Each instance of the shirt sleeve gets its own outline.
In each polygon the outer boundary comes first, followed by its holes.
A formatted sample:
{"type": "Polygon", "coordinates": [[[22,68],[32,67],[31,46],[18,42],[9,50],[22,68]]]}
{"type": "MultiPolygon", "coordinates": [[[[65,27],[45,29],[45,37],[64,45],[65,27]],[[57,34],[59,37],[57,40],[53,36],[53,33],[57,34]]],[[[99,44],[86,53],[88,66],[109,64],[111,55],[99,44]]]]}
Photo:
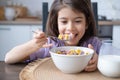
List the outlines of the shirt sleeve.
{"type": "Polygon", "coordinates": [[[47,44],[51,44],[52,42],[53,46],[52,47],[46,48],[42,48],[35,52],[30,55],[30,61],[37,60],[35,59],[41,58],[50,57],[50,55],[49,50],[54,47],[63,46],[65,45],[63,41],[59,40],[56,38],[53,39],[49,38],[48,37],[48,41],[47,44]]]}
{"type": "Polygon", "coordinates": [[[95,37],[94,36],[92,43],[93,46],[97,54],[99,54],[100,48],[102,44],[102,43],[99,38],[95,37]]]}
{"type": "Polygon", "coordinates": [[[83,46],[86,47],[88,47],[88,44],[92,44],[92,46],[93,46],[95,51],[96,51],[97,54],[99,54],[100,48],[102,44],[101,40],[97,37],[92,37],[89,39],[85,42],[84,42],[83,46]]]}

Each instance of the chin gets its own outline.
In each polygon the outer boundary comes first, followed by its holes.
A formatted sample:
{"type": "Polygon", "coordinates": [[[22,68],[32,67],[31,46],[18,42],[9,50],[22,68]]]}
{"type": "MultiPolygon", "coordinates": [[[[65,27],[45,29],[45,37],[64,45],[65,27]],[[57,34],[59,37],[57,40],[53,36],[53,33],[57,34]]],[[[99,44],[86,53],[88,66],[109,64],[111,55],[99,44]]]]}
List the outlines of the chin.
{"type": "Polygon", "coordinates": [[[75,40],[73,41],[68,41],[66,42],[67,46],[77,46],[78,42],[77,44],[75,40]]]}

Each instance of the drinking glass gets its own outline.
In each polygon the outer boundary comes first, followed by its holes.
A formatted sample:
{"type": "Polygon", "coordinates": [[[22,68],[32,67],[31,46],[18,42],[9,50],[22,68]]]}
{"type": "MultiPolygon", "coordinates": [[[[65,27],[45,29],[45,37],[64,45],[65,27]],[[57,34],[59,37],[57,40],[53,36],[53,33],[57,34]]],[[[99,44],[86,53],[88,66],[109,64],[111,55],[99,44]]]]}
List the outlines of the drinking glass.
{"type": "Polygon", "coordinates": [[[114,41],[110,40],[103,40],[102,43],[102,45],[100,49],[98,60],[98,66],[97,64],[98,69],[104,76],[111,77],[120,77],[120,49],[113,46],[112,43],[114,41]]]}

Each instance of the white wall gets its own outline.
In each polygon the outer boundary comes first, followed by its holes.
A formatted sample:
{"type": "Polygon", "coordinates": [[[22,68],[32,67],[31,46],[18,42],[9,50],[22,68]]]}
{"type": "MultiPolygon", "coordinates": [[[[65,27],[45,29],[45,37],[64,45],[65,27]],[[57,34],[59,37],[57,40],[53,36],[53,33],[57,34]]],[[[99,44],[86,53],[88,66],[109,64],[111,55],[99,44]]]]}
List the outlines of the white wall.
{"type": "Polygon", "coordinates": [[[99,15],[103,15],[107,16],[107,19],[120,19],[120,13],[119,15],[120,11],[120,4],[119,6],[120,0],[90,0],[93,2],[98,2],[98,13],[99,15]]]}
{"type": "Polygon", "coordinates": [[[9,4],[18,5],[22,5],[27,7],[29,11],[29,15],[37,16],[42,15],[42,2],[49,2],[49,8],[51,5],[53,0],[0,0],[0,6],[11,5],[9,4]]]}
{"type": "MultiPolygon", "coordinates": [[[[119,16],[120,10],[120,4],[119,6],[120,0],[90,0],[93,2],[98,2],[98,14],[100,15],[107,16],[107,19],[111,19],[115,18],[116,20],[116,18],[120,19],[120,14],[119,16]],[[113,8],[113,4],[114,6],[115,4],[117,8],[115,10],[115,6],[113,8]]],[[[36,15],[34,16],[39,15],[37,16],[42,15],[42,11],[41,13],[42,10],[42,2],[49,2],[49,8],[54,0],[0,0],[0,5],[6,5],[11,3],[11,1],[15,3],[12,4],[18,4],[18,5],[22,4],[23,6],[27,6],[29,11],[30,16],[31,15],[36,15]]]]}

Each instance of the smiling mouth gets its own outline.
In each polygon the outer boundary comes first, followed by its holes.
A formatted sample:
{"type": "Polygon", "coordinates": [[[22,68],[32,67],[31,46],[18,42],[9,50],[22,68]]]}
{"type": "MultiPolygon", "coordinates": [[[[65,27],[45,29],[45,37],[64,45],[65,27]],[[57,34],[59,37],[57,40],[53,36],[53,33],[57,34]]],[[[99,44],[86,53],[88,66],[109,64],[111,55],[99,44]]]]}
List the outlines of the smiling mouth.
{"type": "Polygon", "coordinates": [[[78,36],[78,34],[70,34],[71,36],[71,40],[72,40],[78,36]]]}
{"type": "Polygon", "coordinates": [[[75,34],[75,37],[79,35],[77,34],[75,34]]]}

